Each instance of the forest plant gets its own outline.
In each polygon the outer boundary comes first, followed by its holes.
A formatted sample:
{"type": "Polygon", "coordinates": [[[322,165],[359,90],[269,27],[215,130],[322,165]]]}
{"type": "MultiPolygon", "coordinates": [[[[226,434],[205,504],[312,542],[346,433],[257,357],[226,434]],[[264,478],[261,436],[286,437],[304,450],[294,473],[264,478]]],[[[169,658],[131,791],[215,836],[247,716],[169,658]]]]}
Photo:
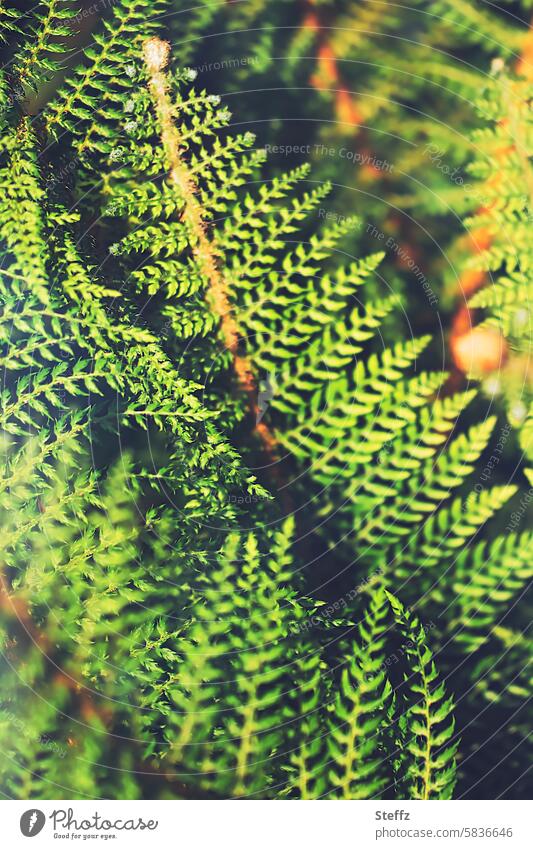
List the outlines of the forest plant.
{"type": "MultiPolygon", "coordinates": [[[[439,620],[431,636],[440,651],[452,640],[451,664],[458,655],[480,659],[530,576],[532,533],[492,541],[498,562],[483,559],[477,535],[517,489],[506,485],[465,493],[464,484],[490,441],[494,418],[457,433],[457,421],[475,393],[439,394],[446,376],[419,368],[428,337],[400,341],[378,353],[375,337],[381,323],[396,305],[394,296],[363,302],[358,293],[381,261],[380,254],[339,265],[338,247],[354,222],[348,219],[296,243],[295,235],[329,190],[327,183],[288,200],[309,172],[303,167],[247,190],[265,157],[250,134],[228,134],[229,113],[212,94],[192,88],[189,69],[168,70],[169,45],[145,30],[146,3],[122,0],[79,66],[34,121],[9,88],[45,79],[51,71],[47,49],[63,33],[50,8],[36,20],[38,47],[23,45],[3,83],[0,233],[4,248],[1,277],[4,463],[0,505],[3,525],[2,632],[4,667],[1,715],[5,794],[22,798],[171,796],[329,798],[449,798],[454,787],[457,744],[451,704],[418,616],[439,620]],[[318,588],[321,574],[337,577],[342,601],[330,616],[318,588]],[[73,181],[60,178],[66,150],[74,161],[73,181]],[[258,393],[265,376],[270,387],[268,410],[260,409],[258,393]]],[[[149,30],[158,31],[157,9],[151,9],[149,30]]],[[[7,38],[21,31],[10,18],[7,38]]]]}

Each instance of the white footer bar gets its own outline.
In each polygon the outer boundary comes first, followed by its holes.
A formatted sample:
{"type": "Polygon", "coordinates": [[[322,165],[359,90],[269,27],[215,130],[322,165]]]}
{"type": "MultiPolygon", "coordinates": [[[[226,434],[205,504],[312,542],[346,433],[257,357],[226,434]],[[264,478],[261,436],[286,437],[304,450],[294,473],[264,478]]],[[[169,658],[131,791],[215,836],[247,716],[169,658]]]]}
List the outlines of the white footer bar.
{"type": "Polygon", "coordinates": [[[533,844],[529,802],[520,801],[383,802],[365,801],[331,802],[249,801],[239,803],[228,801],[2,801],[0,811],[2,826],[2,844],[8,847],[29,846],[33,848],[81,845],[128,847],[143,847],[199,849],[324,849],[334,846],[350,849],[386,848],[403,849],[454,847],[509,849],[531,849],[533,844]]]}

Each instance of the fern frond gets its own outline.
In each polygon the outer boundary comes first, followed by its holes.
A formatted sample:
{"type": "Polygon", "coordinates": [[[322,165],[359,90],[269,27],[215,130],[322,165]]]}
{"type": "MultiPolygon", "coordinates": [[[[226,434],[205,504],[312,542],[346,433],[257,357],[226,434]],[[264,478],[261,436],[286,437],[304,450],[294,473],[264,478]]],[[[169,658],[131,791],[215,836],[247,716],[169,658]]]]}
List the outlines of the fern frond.
{"type": "Polygon", "coordinates": [[[388,780],[384,767],[386,761],[384,745],[379,733],[391,694],[391,686],[385,674],[385,654],[384,650],[387,627],[388,604],[384,593],[380,590],[372,599],[359,628],[359,641],[354,644],[353,653],[343,669],[340,686],[334,702],[334,715],[329,717],[329,749],[331,761],[330,778],[333,789],[332,798],[350,799],[379,797],[387,785],[388,780]]]}
{"type": "Polygon", "coordinates": [[[122,113],[130,96],[130,88],[136,72],[132,63],[137,55],[141,41],[158,26],[158,16],[164,12],[164,5],[143,0],[120,0],[113,8],[113,18],[103,21],[103,31],[95,33],[92,45],[85,52],[85,60],[67,80],[58,97],[49,104],[44,114],[47,131],[56,136],[65,131],[72,133],[75,147],[79,157],[86,159],[91,152],[108,153],[113,150],[113,127],[118,114],[122,113]]]}
{"type": "Polygon", "coordinates": [[[410,661],[410,670],[405,681],[414,702],[406,709],[405,724],[405,743],[411,759],[407,771],[406,780],[411,798],[425,800],[450,798],[454,788],[455,758],[458,741],[453,742],[454,732],[454,722],[452,716],[453,702],[446,694],[444,684],[440,679],[430,649],[426,646],[424,630],[416,618],[395,597],[387,593],[397,623],[406,641],[406,653],[410,661]]]}
{"type": "Polygon", "coordinates": [[[3,289],[9,293],[12,280],[20,282],[46,305],[49,297],[47,289],[48,274],[47,261],[49,254],[45,215],[45,193],[42,187],[33,132],[28,119],[23,119],[18,128],[7,130],[1,139],[0,152],[3,161],[0,170],[0,237],[7,247],[0,270],[0,278],[3,289]]]}
{"type": "Polygon", "coordinates": [[[491,543],[480,542],[468,552],[463,551],[459,553],[453,575],[452,589],[454,594],[453,611],[450,628],[457,629],[457,641],[463,651],[473,651],[480,647],[499,626],[502,618],[527,586],[532,576],[531,565],[532,533],[526,532],[519,535],[513,533],[498,538],[491,543]]]}

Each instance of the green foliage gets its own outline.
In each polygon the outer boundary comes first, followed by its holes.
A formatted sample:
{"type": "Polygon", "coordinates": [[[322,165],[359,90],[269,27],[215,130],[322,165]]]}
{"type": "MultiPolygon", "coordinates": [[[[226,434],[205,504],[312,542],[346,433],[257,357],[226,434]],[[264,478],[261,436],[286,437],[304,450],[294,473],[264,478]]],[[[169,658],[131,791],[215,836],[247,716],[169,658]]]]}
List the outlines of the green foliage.
{"type": "Polygon", "coordinates": [[[401,722],[406,736],[406,747],[412,762],[408,768],[407,779],[410,786],[410,796],[415,799],[450,798],[453,789],[455,772],[454,757],[458,743],[449,743],[454,733],[454,723],[451,717],[452,700],[447,698],[444,685],[439,679],[431,653],[424,641],[424,631],[416,619],[394,597],[389,596],[397,623],[406,638],[411,638],[406,652],[411,663],[407,684],[409,692],[414,696],[414,704],[408,708],[401,722]]]}
{"type": "Polygon", "coordinates": [[[59,70],[60,64],[53,58],[54,54],[64,54],[64,47],[61,40],[70,35],[71,30],[68,24],[76,15],[76,11],[67,0],[51,0],[35,9],[33,18],[29,28],[24,32],[25,42],[23,47],[17,56],[14,71],[20,85],[26,90],[30,88],[36,89],[42,82],[59,70]]]}
{"type": "MultiPolygon", "coordinates": [[[[266,156],[251,133],[231,134],[229,113],[217,96],[191,86],[194,75],[186,69],[147,68],[142,57],[148,35],[163,31],[167,4],[121,0],[34,123],[16,97],[16,85],[38,89],[56,72],[71,6],[52,2],[36,10],[29,38],[18,50],[9,79],[0,154],[2,432],[4,457],[0,487],[3,676],[0,713],[5,793],[16,798],[84,797],[387,798],[447,799],[453,792],[457,746],[449,689],[437,672],[430,644],[454,646],[441,664],[447,676],[457,655],[487,667],[487,646],[507,639],[518,664],[525,645],[503,620],[525,589],[533,545],[530,533],[477,541],[485,525],[518,493],[515,486],[467,487],[491,441],[496,418],[464,422],[476,391],[443,393],[446,374],[426,368],[430,335],[382,341],[399,298],[381,294],[375,275],[383,253],[345,260],[344,245],[359,225],[355,217],[317,229],[314,221],[331,185],[314,185],[305,165],[258,183],[266,156]],[[336,618],[328,614],[328,595],[316,589],[322,568],[341,597],[336,618]],[[266,381],[270,391],[267,410],[252,401],[266,381]],[[434,635],[418,618],[439,620],[434,635]]],[[[395,22],[393,4],[364,4],[355,37],[360,39],[381,5],[395,22]]],[[[490,702],[499,681],[487,673],[484,698],[490,702]]],[[[15,18],[7,14],[5,37],[20,36],[15,18]]],[[[191,23],[192,35],[212,17],[207,11],[191,23]]],[[[524,698],[521,678],[511,696],[524,698]]]]}
{"type": "Polygon", "coordinates": [[[64,131],[71,131],[74,146],[79,156],[84,158],[94,151],[109,152],[113,146],[113,127],[120,115],[127,110],[127,102],[131,93],[130,61],[138,54],[140,44],[157,26],[157,16],[163,13],[165,4],[146,0],[122,0],[114,5],[112,20],[103,20],[103,30],[94,34],[94,43],[85,51],[83,63],[78,66],[45,112],[44,119],[48,132],[57,137],[64,131]]]}

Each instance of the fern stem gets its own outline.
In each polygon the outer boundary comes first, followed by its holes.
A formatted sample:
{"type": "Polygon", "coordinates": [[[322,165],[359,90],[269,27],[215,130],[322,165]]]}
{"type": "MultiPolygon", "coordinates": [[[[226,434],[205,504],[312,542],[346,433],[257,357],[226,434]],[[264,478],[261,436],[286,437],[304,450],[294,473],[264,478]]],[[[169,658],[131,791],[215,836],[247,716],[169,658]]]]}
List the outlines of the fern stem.
{"type": "Polygon", "coordinates": [[[218,265],[218,251],[208,232],[203,209],[198,197],[198,187],[191,171],[183,159],[181,153],[182,145],[179,131],[172,118],[172,105],[169,93],[169,84],[165,71],[168,61],[170,45],[154,36],[144,42],[144,59],[149,78],[148,84],[159,123],[163,148],[167,158],[170,180],[179,193],[184,205],[182,217],[193,239],[192,254],[200,270],[208,282],[211,305],[219,319],[224,343],[233,357],[233,367],[239,383],[247,397],[250,411],[256,421],[255,428],[270,462],[276,461],[275,451],[277,442],[272,432],[263,420],[257,421],[259,414],[256,383],[249,358],[239,352],[239,330],[227,292],[226,283],[218,265]]]}
{"type": "MultiPolygon", "coordinates": [[[[424,707],[424,715],[426,723],[426,729],[427,733],[426,740],[424,771],[423,772],[423,799],[427,801],[430,797],[431,777],[431,720],[429,710],[429,703],[426,695],[424,707]]],[[[425,671],[425,666],[418,645],[416,645],[416,650],[419,661],[422,680],[425,693],[429,693],[429,683],[425,671]]]]}

